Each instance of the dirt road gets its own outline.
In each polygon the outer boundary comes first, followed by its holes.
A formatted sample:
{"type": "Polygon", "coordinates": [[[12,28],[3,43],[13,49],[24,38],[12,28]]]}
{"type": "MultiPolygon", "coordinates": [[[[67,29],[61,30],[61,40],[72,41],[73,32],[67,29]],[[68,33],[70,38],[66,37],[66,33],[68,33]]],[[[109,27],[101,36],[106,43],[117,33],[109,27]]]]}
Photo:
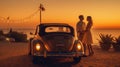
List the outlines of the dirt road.
{"type": "Polygon", "coordinates": [[[28,43],[12,43],[4,42],[0,42],[0,67],[120,67],[120,53],[117,53],[113,51],[105,52],[101,51],[99,47],[94,47],[95,54],[94,55],[94,56],[83,58],[82,59],[80,63],[76,64],[72,63],[73,60],[69,58],[65,59],[53,59],[55,60],[48,59],[48,62],[45,64],[33,64],[32,61],[31,56],[29,56],[27,55],[28,51],[28,43]]]}

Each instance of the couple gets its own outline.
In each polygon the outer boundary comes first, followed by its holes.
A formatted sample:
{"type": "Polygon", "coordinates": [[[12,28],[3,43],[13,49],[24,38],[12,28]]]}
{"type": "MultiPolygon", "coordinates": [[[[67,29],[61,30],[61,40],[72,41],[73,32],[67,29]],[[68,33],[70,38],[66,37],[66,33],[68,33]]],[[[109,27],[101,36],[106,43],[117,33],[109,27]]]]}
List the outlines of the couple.
{"type": "Polygon", "coordinates": [[[89,56],[94,54],[91,44],[93,43],[91,31],[90,30],[93,24],[92,17],[91,16],[87,16],[87,19],[86,19],[88,22],[86,26],[85,22],[82,20],[84,20],[84,16],[82,15],[79,16],[80,21],[77,23],[76,27],[77,35],[78,39],[82,41],[84,48],[85,54],[86,56],[86,50],[88,47],[89,55],[89,56]]]}

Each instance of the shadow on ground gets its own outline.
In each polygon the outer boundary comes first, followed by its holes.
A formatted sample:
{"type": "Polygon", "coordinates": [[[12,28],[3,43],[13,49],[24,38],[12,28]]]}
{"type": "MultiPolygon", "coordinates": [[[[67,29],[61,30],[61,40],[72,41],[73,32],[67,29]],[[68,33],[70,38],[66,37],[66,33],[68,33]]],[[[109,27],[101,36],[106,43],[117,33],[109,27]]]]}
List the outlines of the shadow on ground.
{"type": "Polygon", "coordinates": [[[32,57],[30,56],[25,55],[21,56],[17,56],[4,59],[0,60],[0,67],[72,67],[72,65],[76,64],[74,63],[73,62],[70,58],[64,59],[48,59],[47,58],[46,63],[33,64],[32,61],[32,57]]]}

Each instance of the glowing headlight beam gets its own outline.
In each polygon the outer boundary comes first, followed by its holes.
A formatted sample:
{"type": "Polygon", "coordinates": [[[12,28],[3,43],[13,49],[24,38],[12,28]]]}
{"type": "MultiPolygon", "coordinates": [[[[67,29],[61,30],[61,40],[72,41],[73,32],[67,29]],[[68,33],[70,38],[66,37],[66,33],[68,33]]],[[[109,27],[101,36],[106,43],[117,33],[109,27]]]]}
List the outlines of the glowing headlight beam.
{"type": "Polygon", "coordinates": [[[77,49],[80,50],[81,50],[81,46],[79,42],[77,45],[77,49]]]}
{"type": "Polygon", "coordinates": [[[36,45],[36,50],[39,51],[40,49],[40,44],[38,42],[36,45]]]}

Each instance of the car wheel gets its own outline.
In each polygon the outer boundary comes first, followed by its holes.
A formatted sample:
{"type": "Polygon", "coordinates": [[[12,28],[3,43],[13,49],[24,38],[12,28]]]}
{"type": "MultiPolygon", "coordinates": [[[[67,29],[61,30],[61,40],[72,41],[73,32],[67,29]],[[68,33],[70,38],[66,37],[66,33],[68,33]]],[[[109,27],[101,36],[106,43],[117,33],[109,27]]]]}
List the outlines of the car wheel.
{"type": "Polygon", "coordinates": [[[38,64],[39,60],[40,59],[36,56],[33,56],[32,60],[33,64],[38,64]]]}
{"type": "Polygon", "coordinates": [[[81,59],[81,57],[75,57],[73,58],[74,62],[75,63],[79,63],[81,59]]]}
{"type": "Polygon", "coordinates": [[[46,63],[46,59],[42,57],[34,56],[33,57],[32,61],[34,65],[35,64],[40,64],[38,63],[42,64],[45,64],[46,63]]]}

